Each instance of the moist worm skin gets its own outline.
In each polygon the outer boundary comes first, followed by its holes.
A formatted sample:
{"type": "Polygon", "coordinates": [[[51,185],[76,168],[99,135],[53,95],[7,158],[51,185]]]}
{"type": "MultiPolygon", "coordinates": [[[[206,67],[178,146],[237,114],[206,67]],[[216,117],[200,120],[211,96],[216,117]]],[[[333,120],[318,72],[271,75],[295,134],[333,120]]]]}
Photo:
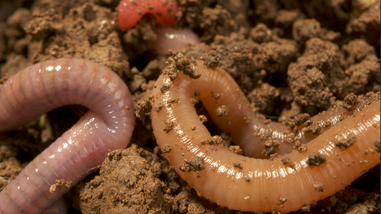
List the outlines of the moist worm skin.
{"type": "Polygon", "coordinates": [[[148,13],[153,15],[155,17],[158,24],[168,25],[173,27],[176,23],[176,13],[178,7],[176,1],[172,0],[121,0],[117,8],[118,14],[117,19],[119,23],[119,28],[122,32],[132,28],[144,15],[148,13]]]}
{"type": "MultiPolygon", "coordinates": [[[[197,89],[201,94],[201,100],[215,122],[223,131],[231,133],[234,143],[243,144],[239,140],[247,138],[236,136],[245,134],[245,128],[253,126],[252,130],[264,130],[259,127],[268,127],[263,122],[263,118],[251,110],[248,102],[233,79],[225,72],[218,68],[214,70],[208,69],[201,61],[197,61],[197,65],[191,63],[190,67],[202,76],[198,79],[192,79],[180,72],[174,82],[166,75],[161,75],[156,83],[157,87],[153,89],[154,105],[162,102],[163,108],[159,111],[151,110],[151,116],[154,133],[158,144],[178,174],[202,196],[222,206],[241,211],[270,211],[274,209],[283,212],[290,212],[329,196],[342,189],[371,168],[380,163],[380,157],[374,144],[380,137],[380,104],[377,100],[353,116],[347,117],[312,140],[307,144],[308,150],[301,153],[295,150],[283,156],[279,156],[271,160],[253,158],[236,154],[221,145],[213,145],[201,143],[211,138],[210,133],[201,122],[193,106],[191,99],[197,89]],[[183,172],[178,168],[186,161],[194,160],[197,156],[202,157],[205,168],[198,171],[183,172]],[[339,139],[344,139],[353,134],[357,136],[357,141],[346,150],[342,150],[333,144],[339,139]],[[319,166],[310,167],[307,163],[308,157],[315,151],[325,156],[326,161],[319,166]],[[215,108],[222,105],[226,105],[229,111],[227,115],[222,117],[215,116],[215,108]],[[295,164],[292,168],[285,165],[281,161],[283,157],[288,157],[295,164]],[[317,191],[313,185],[324,185],[324,192],[317,191]],[[217,101],[210,95],[212,91],[221,95],[217,101]],[[167,121],[174,123],[172,128],[169,132],[166,126],[167,121]],[[171,86],[162,94],[161,89],[164,84],[171,86]],[[242,167],[234,167],[234,163],[239,163],[242,167]],[[178,102],[171,101],[178,98],[178,102]]],[[[282,124],[270,123],[274,132],[282,132],[285,128],[282,124]]],[[[258,132],[251,137],[259,141],[258,132]]]]}
{"type": "Polygon", "coordinates": [[[169,53],[169,49],[177,51],[184,51],[190,47],[188,46],[192,44],[196,44],[200,43],[200,40],[198,36],[192,31],[188,29],[178,29],[166,27],[167,28],[157,28],[156,27],[155,32],[157,36],[157,39],[153,45],[154,51],[155,49],[158,54],[164,55],[168,55],[169,53]]]}
{"type": "Polygon", "coordinates": [[[131,96],[125,83],[110,69],[97,63],[81,59],[54,59],[39,63],[26,68],[8,79],[0,88],[0,132],[11,130],[20,126],[55,108],[65,105],[78,104],[86,107],[90,110],[71,128],[67,131],[25,167],[20,173],[15,180],[11,181],[0,193],[0,213],[4,214],[25,213],[40,213],[70,189],[66,187],[58,188],[54,193],[48,192],[51,185],[56,183],[57,178],[73,182],[71,187],[84,177],[91,168],[100,164],[110,151],[128,146],[134,126],[135,119],[134,114],[134,107],[131,96]]]}

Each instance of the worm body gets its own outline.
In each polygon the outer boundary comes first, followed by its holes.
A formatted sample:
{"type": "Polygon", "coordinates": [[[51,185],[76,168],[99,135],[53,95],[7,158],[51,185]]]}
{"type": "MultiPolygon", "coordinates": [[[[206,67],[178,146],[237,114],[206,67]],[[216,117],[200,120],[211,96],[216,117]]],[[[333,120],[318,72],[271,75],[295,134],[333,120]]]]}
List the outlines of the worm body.
{"type": "MultiPolygon", "coordinates": [[[[212,137],[201,121],[194,108],[192,98],[199,98],[210,114],[214,122],[224,131],[230,133],[234,142],[244,147],[248,140],[253,144],[263,144],[263,137],[268,129],[272,130],[269,135],[276,139],[281,140],[286,127],[277,123],[267,123],[263,117],[253,110],[244,95],[235,82],[226,72],[218,68],[214,70],[208,68],[200,61],[188,65],[192,70],[202,75],[197,79],[193,79],[180,72],[175,79],[164,73],[159,78],[153,91],[154,104],[162,107],[151,110],[152,125],[157,142],[165,155],[179,175],[202,196],[222,206],[242,211],[271,211],[275,209],[282,212],[288,212],[293,211],[331,195],[348,185],[355,179],[371,168],[380,163],[380,156],[374,143],[380,139],[380,104],[377,100],[356,114],[348,117],[327,129],[317,137],[309,139],[308,136],[302,136],[306,141],[310,140],[306,151],[300,152],[293,150],[289,153],[285,152],[271,160],[253,158],[237,154],[218,144],[208,143],[212,137]],[[357,141],[351,146],[343,150],[334,145],[336,141],[346,139],[355,134],[357,141]],[[217,116],[215,110],[223,105],[229,110],[225,116],[217,116]],[[315,156],[326,158],[318,165],[313,165],[309,162],[315,160],[315,156]],[[213,98],[212,93],[220,95],[218,99],[213,98]],[[289,165],[283,160],[289,160],[289,165]],[[200,94],[195,94],[196,89],[200,94]]],[[[334,112],[329,112],[312,120],[334,120],[335,113],[340,113],[342,108],[334,112]]],[[[247,145],[252,149],[261,151],[260,146],[247,145]]],[[[255,151],[253,156],[261,156],[260,152],[255,151]]],[[[286,145],[283,151],[293,148],[286,145]]]]}
{"type": "Polygon", "coordinates": [[[192,31],[188,29],[178,29],[170,28],[166,27],[168,28],[159,28],[155,29],[155,33],[157,34],[157,39],[154,44],[153,47],[157,52],[159,54],[163,55],[167,55],[169,54],[168,50],[171,49],[177,51],[184,51],[189,48],[189,45],[196,44],[200,43],[200,40],[198,36],[192,31]]]}
{"type": "Polygon", "coordinates": [[[118,14],[117,19],[119,23],[120,30],[125,31],[133,27],[141,18],[143,16],[148,13],[153,15],[155,17],[158,24],[168,25],[173,27],[175,24],[175,17],[177,10],[177,3],[173,0],[121,0],[117,8],[118,14]]]}
{"type": "Polygon", "coordinates": [[[28,67],[8,79],[0,88],[0,131],[12,130],[29,121],[35,119],[40,115],[60,106],[75,104],[86,106],[89,110],[71,129],[67,131],[31,162],[22,170],[15,180],[11,181],[0,193],[0,213],[39,213],[63,195],[70,188],[54,185],[59,180],[66,182],[72,182],[71,187],[82,179],[91,168],[99,165],[110,151],[120,148],[124,148],[128,145],[134,126],[134,108],[131,96],[125,83],[113,72],[109,68],[90,61],[79,59],[54,59],[28,67]]]}

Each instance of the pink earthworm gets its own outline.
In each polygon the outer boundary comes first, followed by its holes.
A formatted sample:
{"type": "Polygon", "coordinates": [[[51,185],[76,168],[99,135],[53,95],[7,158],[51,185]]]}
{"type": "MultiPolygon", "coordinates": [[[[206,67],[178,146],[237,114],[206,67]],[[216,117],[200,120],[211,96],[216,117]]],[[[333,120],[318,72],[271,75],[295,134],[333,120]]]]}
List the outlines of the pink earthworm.
{"type": "MultiPolygon", "coordinates": [[[[166,157],[179,175],[202,196],[222,206],[241,211],[266,212],[276,210],[283,212],[290,212],[329,196],[348,185],[365,172],[380,163],[379,145],[380,133],[380,102],[376,101],[372,103],[364,104],[361,111],[357,109],[359,105],[355,106],[356,112],[332,126],[308,142],[306,151],[293,151],[276,156],[269,160],[244,156],[226,148],[213,137],[202,123],[194,107],[195,98],[200,99],[214,121],[223,131],[230,133],[234,142],[242,146],[248,140],[252,143],[258,143],[263,145],[263,136],[270,127],[269,136],[274,138],[288,128],[281,124],[273,122],[267,123],[263,116],[253,110],[246,98],[235,82],[226,72],[219,68],[214,70],[209,68],[200,61],[189,63],[186,68],[182,68],[188,76],[180,72],[176,74],[170,73],[170,69],[165,69],[162,75],[158,79],[152,94],[154,98],[151,113],[152,125],[157,142],[166,157]],[[339,148],[341,140],[351,142],[347,148],[339,148]],[[226,113],[218,115],[214,110],[224,108],[226,113]],[[211,93],[219,95],[218,99],[211,93]]],[[[335,121],[334,117],[344,111],[340,109],[311,118],[316,121],[335,121]]],[[[254,149],[261,150],[255,145],[254,149]]],[[[379,93],[375,99],[379,100],[379,93]]]]}
{"type": "Polygon", "coordinates": [[[100,165],[110,151],[121,148],[125,148],[129,143],[135,123],[134,108],[131,96],[125,83],[116,74],[106,67],[93,62],[81,59],[54,59],[27,67],[8,79],[0,87],[0,131],[2,132],[14,129],[27,122],[36,119],[40,115],[53,109],[65,105],[78,104],[86,107],[90,110],[71,128],[67,131],[25,167],[20,173],[15,180],[11,181],[0,193],[0,213],[40,213],[51,204],[61,197],[70,187],[55,185],[60,179],[65,184],[75,185],[81,179],[94,167],[100,165]]]}
{"type": "Polygon", "coordinates": [[[132,28],[140,20],[142,16],[148,13],[153,15],[155,17],[158,24],[168,25],[173,27],[176,23],[175,17],[178,7],[176,1],[172,0],[121,0],[117,8],[118,14],[117,19],[119,23],[119,28],[122,32],[132,28]]]}
{"type": "Polygon", "coordinates": [[[176,51],[184,51],[189,48],[189,45],[192,45],[200,43],[200,40],[198,36],[192,31],[188,29],[176,29],[167,27],[165,28],[159,28],[155,29],[155,32],[157,36],[157,39],[153,45],[154,51],[155,49],[158,54],[164,55],[168,55],[169,53],[169,49],[176,51]]]}

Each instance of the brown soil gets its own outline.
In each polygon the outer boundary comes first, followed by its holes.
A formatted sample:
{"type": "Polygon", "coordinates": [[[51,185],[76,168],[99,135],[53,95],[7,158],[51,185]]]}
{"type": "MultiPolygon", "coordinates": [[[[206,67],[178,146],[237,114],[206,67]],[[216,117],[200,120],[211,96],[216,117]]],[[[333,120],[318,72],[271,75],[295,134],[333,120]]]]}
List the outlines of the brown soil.
{"type": "MultiPolygon", "coordinates": [[[[314,115],[328,108],[352,93],[357,95],[380,91],[380,3],[374,0],[313,0],[309,1],[205,0],[178,0],[177,26],[189,28],[199,35],[203,43],[193,46],[184,53],[190,59],[204,58],[211,67],[220,66],[233,77],[256,108],[271,119],[283,121],[303,113],[314,115]]],[[[69,209],[72,213],[243,213],[220,207],[197,195],[174,171],[156,144],[149,118],[150,94],[156,79],[165,67],[166,57],[156,55],[149,48],[156,38],[153,30],[156,26],[155,19],[147,14],[132,30],[120,32],[115,21],[118,0],[37,0],[31,1],[18,0],[0,4],[0,14],[14,10],[9,17],[0,16],[0,79],[11,75],[32,64],[52,58],[67,57],[85,58],[108,66],[123,78],[134,96],[138,119],[130,148],[111,152],[98,171],[92,174],[72,189],[73,206],[69,209]]],[[[0,190],[19,173],[23,167],[74,123],[85,112],[81,107],[72,106],[58,109],[16,131],[0,134],[0,190]]],[[[378,165],[339,193],[306,207],[296,213],[310,212],[315,213],[327,212],[334,213],[380,213],[380,169],[378,165]]],[[[209,118],[205,123],[212,133],[220,135],[229,144],[230,138],[213,125],[209,118]]],[[[200,114],[209,115],[200,105],[196,105],[200,114]]],[[[200,163],[189,163],[189,168],[194,165],[200,168],[200,163]]],[[[232,146],[232,151],[240,152],[232,146]]],[[[158,111],[161,106],[154,106],[158,111]]]]}

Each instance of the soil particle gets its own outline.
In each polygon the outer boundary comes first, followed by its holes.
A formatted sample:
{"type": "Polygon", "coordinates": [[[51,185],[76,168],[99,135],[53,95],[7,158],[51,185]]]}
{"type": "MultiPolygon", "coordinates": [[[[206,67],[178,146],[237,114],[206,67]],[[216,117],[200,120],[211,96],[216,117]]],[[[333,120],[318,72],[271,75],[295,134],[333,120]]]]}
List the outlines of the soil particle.
{"type": "Polygon", "coordinates": [[[276,140],[274,140],[270,138],[267,140],[266,140],[264,144],[265,148],[262,152],[262,154],[264,154],[269,157],[270,157],[270,155],[275,153],[275,150],[276,148],[279,144],[280,143],[276,140]]]}
{"type": "Polygon", "coordinates": [[[152,105],[148,98],[145,98],[139,101],[138,102],[135,107],[136,108],[135,112],[135,116],[143,122],[145,121],[146,117],[146,116],[150,115],[150,112],[152,108],[152,105]]]}
{"type": "Polygon", "coordinates": [[[346,86],[342,89],[346,95],[347,94],[351,93],[360,94],[364,93],[367,91],[373,91],[375,92],[380,90],[380,62],[378,58],[374,55],[367,55],[367,57],[359,63],[348,66],[350,67],[345,71],[346,79],[346,86]]]}
{"type": "Polygon", "coordinates": [[[287,198],[280,198],[279,200],[279,204],[284,204],[287,200],[287,198]]]}
{"type": "Polygon", "coordinates": [[[196,96],[200,97],[201,95],[201,94],[197,89],[194,93],[194,96],[196,96]]]}
{"type": "Polygon", "coordinates": [[[272,41],[276,38],[273,37],[276,36],[265,24],[261,23],[260,23],[250,30],[250,34],[249,35],[252,40],[257,43],[264,43],[272,41]]]}
{"type": "Polygon", "coordinates": [[[354,107],[358,102],[357,96],[354,94],[352,93],[348,95],[344,98],[342,107],[348,110],[349,111],[353,110],[354,107]]]}
{"type": "Polygon", "coordinates": [[[214,99],[217,100],[220,98],[220,94],[214,93],[214,91],[211,91],[211,94],[214,99]]]}
{"type": "Polygon", "coordinates": [[[310,115],[306,113],[302,113],[304,114],[299,114],[293,118],[293,123],[294,121],[295,125],[299,126],[306,122],[306,121],[310,119],[310,115]]]}
{"type": "Polygon", "coordinates": [[[205,167],[204,163],[204,159],[201,157],[198,156],[188,161],[186,159],[181,165],[180,163],[179,169],[184,172],[192,172],[190,171],[198,172],[204,169],[205,167]]]}
{"type": "Polygon", "coordinates": [[[22,169],[22,167],[20,163],[16,158],[12,157],[1,161],[0,164],[0,191],[2,191],[7,184],[12,180],[15,179],[22,169]]]}
{"type": "Polygon", "coordinates": [[[320,28],[320,23],[314,19],[306,19],[302,20],[296,20],[293,25],[292,29],[293,35],[293,37],[298,43],[303,44],[309,39],[316,37],[318,37],[320,34],[321,26],[320,28]]]}
{"type": "Polygon", "coordinates": [[[207,117],[204,115],[199,115],[199,120],[200,118],[201,123],[204,123],[208,121],[207,117]]]}
{"type": "Polygon", "coordinates": [[[368,6],[361,6],[362,2],[369,2],[367,1],[356,1],[357,12],[356,9],[352,14],[351,20],[349,22],[346,27],[346,33],[355,37],[364,37],[368,42],[377,48],[378,50],[380,46],[379,39],[371,36],[372,35],[376,35],[379,33],[380,25],[380,5],[378,1],[368,1],[373,3],[368,6]]]}
{"type": "Polygon", "coordinates": [[[356,39],[351,41],[347,44],[343,45],[341,49],[343,53],[345,58],[341,63],[343,67],[347,68],[352,65],[359,63],[368,57],[368,55],[376,55],[376,53],[374,47],[370,45],[365,41],[361,39],[356,39]]]}
{"type": "Polygon", "coordinates": [[[306,205],[302,207],[301,210],[301,211],[309,213],[311,210],[311,205],[306,205]]]}
{"type": "Polygon", "coordinates": [[[220,136],[216,135],[211,138],[205,141],[202,141],[201,144],[206,145],[204,144],[215,145],[220,145],[224,143],[224,141],[220,136]]]}
{"type": "Polygon", "coordinates": [[[295,145],[294,147],[297,151],[301,153],[307,151],[307,145],[305,144],[301,144],[300,141],[295,141],[295,145]]]}
{"type": "Polygon", "coordinates": [[[237,162],[233,162],[233,166],[236,168],[243,169],[243,165],[242,167],[241,163],[237,162]]]}
{"type": "Polygon", "coordinates": [[[198,104],[200,101],[200,99],[196,98],[190,98],[191,103],[194,105],[198,104]]]}
{"type": "Polygon", "coordinates": [[[98,175],[97,175],[87,182],[81,182],[74,191],[80,198],[74,202],[75,207],[84,213],[149,213],[153,212],[166,213],[173,213],[173,197],[168,194],[170,191],[166,184],[157,178],[161,172],[160,168],[154,172],[154,165],[160,166],[157,158],[151,154],[147,154],[144,150],[134,145],[125,150],[116,150],[110,153],[102,165],[98,175]]]}
{"type": "Polygon", "coordinates": [[[164,83],[161,87],[160,89],[162,93],[165,93],[168,89],[169,91],[169,89],[171,85],[170,83],[164,83]]]}
{"type": "Polygon", "coordinates": [[[285,157],[281,159],[282,162],[285,166],[293,168],[295,165],[291,160],[290,158],[286,157],[285,157]]]}
{"type": "Polygon", "coordinates": [[[380,153],[380,141],[375,141],[374,144],[376,148],[376,151],[380,153]]]}
{"type": "Polygon", "coordinates": [[[231,151],[236,154],[241,155],[243,154],[243,152],[239,145],[234,145],[229,147],[230,151],[231,151]]]}
{"type": "Polygon", "coordinates": [[[167,133],[172,130],[173,126],[174,126],[174,122],[169,119],[165,120],[167,121],[164,121],[165,126],[164,131],[167,133]]]}
{"type": "Polygon", "coordinates": [[[315,184],[314,182],[314,187],[316,191],[323,192],[324,192],[324,184],[323,184],[320,182],[316,182],[315,184]]]}
{"type": "Polygon", "coordinates": [[[216,111],[215,111],[218,117],[222,117],[228,114],[228,108],[224,105],[217,107],[216,111]]]}
{"type": "Polygon", "coordinates": [[[164,105],[164,104],[160,102],[161,103],[157,103],[156,107],[155,105],[155,110],[156,112],[160,112],[164,105]]]}
{"type": "Polygon", "coordinates": [[[313,123],[308,126],[304,128],[303,128],[305,132],[309,132],[313,134],[314,135],[318,135],[321,129],[321,126],[320,125],[316,123],[313,123]]]}
{"type": "Polygon", "coordinates": [[[168,153],[172,151],[172,146],[171,146],[167,144],[166,143],[163,147],[162,152],[164,153],[168,153]]]}
{"type": "Polygon", "coordinates": [[[252,103],[254,103],[256,108],[258,108],[258,111],[264,114],[270,114],[273,112],[278,99],[280,94],[278,89],[266,83],[262,83],[259,88],[256,88],[250,92],[247,96],[248,100],[252,103]]]}
{"type": "Polygon", "coordinates": [[[212,50],[213,51],[210,51],[206,58],[204,62],[207,67],[212,69],[216,69],[219,65],[220,64],[219,59],[216,55],[217,55],[216,51],[212,50]]]}
{"type": "Polygon", "coordinates": [[[171,58],[170,56],[166,62],[167,67],[163,70],[164,74],[166,74],[170,75],[171,80],[177,79],[176,78],[178,74],[176,73],[182,70],[185,75],[189,75],[189,77],[194,79],[198,79],[201,75],[195,71],[189,66],[191,63],[195,63],[194,61],[190,60],[180,52],[173,51],[171,50],[170,52],[172,56],[171,58]]]}
{"type": "Polygon", "coordinates": [[[51,185],[49,191],[49,192],[53,193],[58,189],[60,189],[64,187],[69,188],[71,188],[72,184],[72,181],[67,181],[64,179],[60,179],[56,180],[56,183],[51,185]]]}
{"type": "Polygon", "coordinates": [[[318,166],[324,163],[326,160],[325,156],[317,152],[312,153],[308,158],[307,163],[312,169],[314,166],[318,166]]]}
{"type": "Polygon", "coordinates": [[[342,150],[344,150],[352,146],[357,140],[357,136],[354,134],[352,133],[348,135],[347,138],[339,140],[340,141],[334,142],[334,145],[338,147],[342,150]]]}
{"type": "Polygon", "coordinates": [[[330,100],[333,93],[338,92],[338,89],[343,87],[345,83],[343,80],[344,78],[344,73],[339,64],[339,57],[340,53],[337,45],[327,41],[323,41],[317,38],[313,38],[306,42],[306,48],[304,54],[298,58],[296,63],[291,63],[287,70],[289,84],[295,100],[298,104],[304,107],[311,106],[326,109],[330,106],[330,100]],[[324,74],[329,71],[329,76],[324,74]]]}

